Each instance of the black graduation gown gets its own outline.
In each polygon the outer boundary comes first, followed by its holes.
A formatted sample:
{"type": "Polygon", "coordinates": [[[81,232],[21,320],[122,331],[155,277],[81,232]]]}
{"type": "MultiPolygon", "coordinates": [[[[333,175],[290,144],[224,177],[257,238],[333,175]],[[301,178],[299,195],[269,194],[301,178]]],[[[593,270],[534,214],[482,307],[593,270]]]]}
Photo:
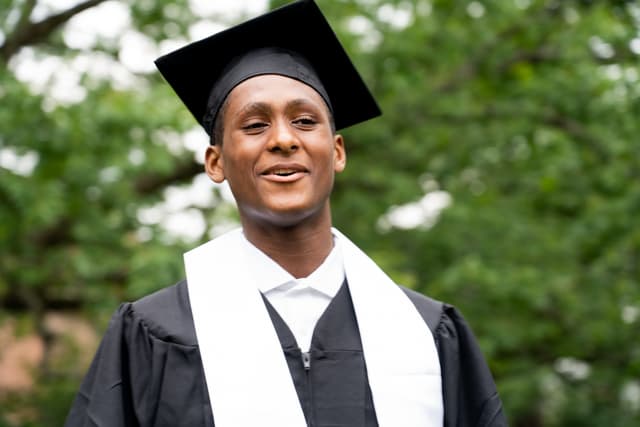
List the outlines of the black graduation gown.
{"type": "Polygon", "coordinates": [[[308,425],[315,427],[378,427],[369,386],[362,346],[354,310],[349,291],[345,282],[318,321],[313,334],[309,351],[302,353],[290,329],[269,302],[264,299],[283,349],[290,372],[308,425]]]}
{"type": "MultiPolygon", "coordinates": [[[[213,427],[214,423],[190,308],[186,280],[132,303],[123,304],[114,315],[69,413],[65,426],[213,427]]],[[[370,427],[377,426],[358,329],[348,289],[344,284],[316,325],[309,354],[301,353],[290,330],[272,306],[264,300],[281,343],[307,422],[315,427],[327,426],[370,427]]],[[[403,288],[434,334],[442,369],[445,427],[501,427],[507,425],[491,374],[470,330],[461,316],[454,308],[403,288]]]]}

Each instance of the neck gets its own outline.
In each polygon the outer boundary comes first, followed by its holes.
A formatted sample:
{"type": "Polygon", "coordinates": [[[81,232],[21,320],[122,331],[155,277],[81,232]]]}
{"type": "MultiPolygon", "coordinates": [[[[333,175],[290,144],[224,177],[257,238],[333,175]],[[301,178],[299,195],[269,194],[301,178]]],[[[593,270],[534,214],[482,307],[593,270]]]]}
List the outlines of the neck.
{"type": "Polygon", "coordinates": [[[325,217],[320,223],[310,224],[301,224],[289,227],[278,227],[261,224],[250,224],[243,220],[243,230],[246,238],[254,245],[266,254],[294,277],[299,278],[307,277],[321,265],[333,248],[333,237],[331,231],[331,221],[325,217]]]}

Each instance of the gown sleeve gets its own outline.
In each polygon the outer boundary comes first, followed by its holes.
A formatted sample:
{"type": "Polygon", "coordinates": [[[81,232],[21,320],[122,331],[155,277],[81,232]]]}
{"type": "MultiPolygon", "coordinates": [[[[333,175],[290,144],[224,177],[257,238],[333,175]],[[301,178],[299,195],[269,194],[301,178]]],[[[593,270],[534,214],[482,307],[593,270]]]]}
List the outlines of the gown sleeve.
{"type": "MultiPolygon", "coordinates": [[[[108,328],[77,394],[67,418],[65,427],[114,426],[137,426],[135,412],[132,406],[131,393],[131,370],[130,361],[127,355],[129,345],[125,341],[125,317],[130,308],[130,304],[122,304],[112,318],[108,328]]],[[[138,377],[141,381],[145,379],[138,377]]]]}
{"type": "Polygon", "coordinates": [[[443,388],[445,411],[445,427],[507,427],[507,422],[503,410],[502,403],[497,391],[492,375],[470,328],[462,316],[454,307],[444,304],[442,313],[442,317],[435,334],[441,364],[443,371],[443,388]]]}
{"type": "Polygon", "coordinates": [[[113,316],[106,332],[69,412],[65,427],[210,427],[214,425],[200,356],[186,293],[186,284],[181,283],[135,302],[123,304],[113,316]]]}
{"type": "Polygon", "coordinates": [[[472,331],[460,313],[453,307],[409,289],[401,287],[413,303],[433,334],[439,355],[442,377],[444,412],[444,427],[507,427],[507,423],[492,375],[477,343],[472,331]]]}

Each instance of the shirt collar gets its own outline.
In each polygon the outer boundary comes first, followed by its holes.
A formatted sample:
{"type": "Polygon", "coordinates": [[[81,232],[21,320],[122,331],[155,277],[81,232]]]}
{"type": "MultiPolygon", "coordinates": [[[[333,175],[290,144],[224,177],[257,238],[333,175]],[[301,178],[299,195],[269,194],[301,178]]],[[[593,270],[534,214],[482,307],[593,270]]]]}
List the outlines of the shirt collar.
{"type": "Polygon", "coordinates": [[[286,288],[303,283],[316,290],[330,297],[334,297],[345,279],[343,260],[338,237],[334,235],[334,247],[319,267],[305,278],[297,279],[289,273],[272,259],[246,239],[242,233],[245,252],[247,259],[247,265],[251,266],[251,272],[257,287],[263,294],[278,288],[286,288]]]}

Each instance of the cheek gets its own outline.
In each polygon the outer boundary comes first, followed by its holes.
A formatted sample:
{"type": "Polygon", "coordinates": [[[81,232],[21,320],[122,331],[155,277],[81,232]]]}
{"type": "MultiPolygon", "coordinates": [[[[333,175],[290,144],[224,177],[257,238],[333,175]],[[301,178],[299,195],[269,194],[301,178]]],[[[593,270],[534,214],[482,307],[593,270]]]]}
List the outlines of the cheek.
{"type": "Polygon", "coordinates": [[[322,179],[326,186],[332,187],[335,177],[335,175],[338,171],[339,167],[334,158],[328,156],[326,163],[323,168],[322,179]]]}
{"type": "Polygon", "coordinates": [[[226,158],[225,167],[225,176],[232,190],[237,191],[241,191],[245,193],[250,190],[253,185],[254,187],[253,170],[253,164],[241,158],[231,156],[226,158]]]}

